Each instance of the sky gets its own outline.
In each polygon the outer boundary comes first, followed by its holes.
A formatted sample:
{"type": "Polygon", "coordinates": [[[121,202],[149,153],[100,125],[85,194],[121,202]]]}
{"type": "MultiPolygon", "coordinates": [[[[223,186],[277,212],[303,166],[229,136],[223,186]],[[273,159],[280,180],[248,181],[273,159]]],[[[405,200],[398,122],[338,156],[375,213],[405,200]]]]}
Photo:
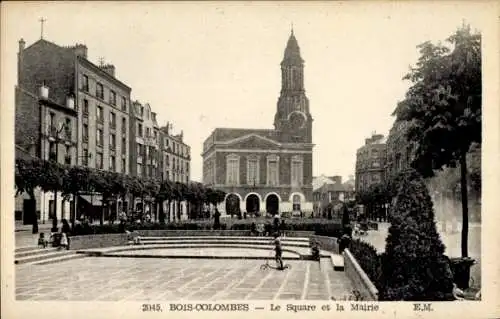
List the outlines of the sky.
{"type": "Polygon", "coordinates": [[[305,86],[313,119],[313,175],[341,175],[344,179],[354,174],[356,151],[373,132],[387,135],[394,120],[391,113],[410,85],[401,79],[418,58],[417,45],[425,41],[443,41],[465,21],[474,29],[484,31],[486,4],[448,1],[436,3],[422,2],[308,2],[275,3],[201,2],[149,2],[67,2],[11,2],[2,4],[2,106],[14,111],[14,87],[17,81],[17,60],[18,42],[22,37],[29,46],[40,38],[40,18],[45,17],[44,38],[59,45],[87,44],[89,60],[97,64],[100,58],[116,66],[116,77],[132,88],[132,99],[151,104],[160,125],[171,122],[175,133],[183,130],[185,142],[191,146],[192,161],[191,165],[192,179],[202,181],[202,143],[216,127],[249,128],[272,128],[281,84],[280,64],[292,24],[305,64],[305,86]]]}

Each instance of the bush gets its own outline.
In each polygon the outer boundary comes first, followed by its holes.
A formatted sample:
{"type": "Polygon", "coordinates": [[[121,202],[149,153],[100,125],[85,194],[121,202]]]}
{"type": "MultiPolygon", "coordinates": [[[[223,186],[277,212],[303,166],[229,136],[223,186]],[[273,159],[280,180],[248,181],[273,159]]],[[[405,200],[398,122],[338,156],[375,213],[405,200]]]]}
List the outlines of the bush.
{"type": "Polygon", "coordinates": [[[349,246],[349,250],[357,261],[360,266],[375,286],[380,290],[381,266],[381,256],[377,252],[375,248],[370,244],[365,242],[358,239],[353,239],[349,246]]]}
{"type": "Polygon", "coordinates": [[[381,284],[383,288],[380,294],[380,300],[429,301],[451,300],[451,293],[453,285],[451,270],[444,254],[444,246],[440,239],[435,226],[432,202],[422,178],[415,171],[411,170],[403,173],[398,189],[394,207],[391,215],[392,219],[386,243],[385,253],[382,259],[382,271],[381,284]]]}
{"type": "MultiPolygon", "coordinates": [[[[87,226],[79,225],[75,226],[73,233],[75,235],[102,234],[109,233],[122,233],[126,230],[132,231],[135,230],[210,230],[214,227],[212,221],[207,220],[205,221],[183,221],[163,224],[155,223],[147,223],[137,224],[133,222],[120,226],[118,223],[111,225],[106,224],[101,226],[97,225],[87,226]]],[[[285,222],[284,231],[311,231],[318,235],[333,237],[339,238],[342,234],[342,225],[337,222],[329,222],[325,220],[321,222],[317,220],[291,219],[285,222]]],[[[272,232],[272,219],[246,220],[242,219],[231,222],[220,224],[220,230],[251,230],[252,224],[264,223],[266,232],[272,232]]]]}

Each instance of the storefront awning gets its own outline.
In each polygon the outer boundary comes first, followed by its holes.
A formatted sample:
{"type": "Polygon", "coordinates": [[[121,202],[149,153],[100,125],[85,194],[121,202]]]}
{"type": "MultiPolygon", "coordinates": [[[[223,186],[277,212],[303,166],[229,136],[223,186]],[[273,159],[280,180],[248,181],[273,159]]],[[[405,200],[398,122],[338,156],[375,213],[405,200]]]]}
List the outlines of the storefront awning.
{"type": "Polygon", "coordinates": [[[94,206],[102,206],[102,195],[81,195],[78,197],[84,200],[88,203],[93,205],[94,206]]]}

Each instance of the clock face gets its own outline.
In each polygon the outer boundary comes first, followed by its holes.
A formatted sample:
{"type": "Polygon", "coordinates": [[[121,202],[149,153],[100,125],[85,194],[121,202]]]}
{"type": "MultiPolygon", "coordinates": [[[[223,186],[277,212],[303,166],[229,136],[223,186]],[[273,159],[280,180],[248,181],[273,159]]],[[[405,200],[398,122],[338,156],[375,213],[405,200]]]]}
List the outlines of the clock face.
{"type": "Polygon", "coordinates": [[[294,112],[290,115],[289,119],[291,127],[295,129],[299,128],[303,128],[306,122],[306,119],[303,113],[299,112],[294,112]]]}

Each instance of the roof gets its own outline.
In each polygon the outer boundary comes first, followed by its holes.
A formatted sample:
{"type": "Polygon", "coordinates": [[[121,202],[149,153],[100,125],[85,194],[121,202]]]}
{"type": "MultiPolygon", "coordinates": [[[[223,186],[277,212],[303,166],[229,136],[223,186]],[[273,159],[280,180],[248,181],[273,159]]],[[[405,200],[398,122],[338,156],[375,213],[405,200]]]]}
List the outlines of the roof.
{"type": "Polygon", "coordinates": [[[300,54],[300,49],[297,41],[294,34],[293,30],[292,28],[290,36],[288,40],[287,45],[285,49],[284,58],[282,63],[300,64],[304,62],[300,54]]]}
{"type": "Polygon", "coordinates": [[[335,183],[333,184],[325,184],[318,190],[321,192],[342,192],[347,190],[345,186],[343,184],[339,183],[335,183]]]}
{"type": "Polygon", "coordinates": [[[232,140],[236,138],[251,134],[256,134],[270,139],[277,140],[277,131],[270,129],[259,129],[237,128],[217,128],[213,131],[214,141],[217,142],[232,140]]]}

